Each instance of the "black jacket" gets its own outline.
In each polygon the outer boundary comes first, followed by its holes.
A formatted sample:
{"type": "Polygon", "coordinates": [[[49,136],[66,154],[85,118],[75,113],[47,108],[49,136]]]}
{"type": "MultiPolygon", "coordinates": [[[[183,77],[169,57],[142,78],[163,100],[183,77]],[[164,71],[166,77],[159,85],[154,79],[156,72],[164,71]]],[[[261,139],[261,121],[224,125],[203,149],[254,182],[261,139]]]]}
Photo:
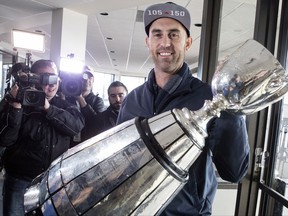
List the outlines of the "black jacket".
{"type": "MultiPolygon", "coordinates": [[[[73,141],[72,139],[71,145],[72,147],[86,140],[92,136],[94,132],[90,130],[90,122],[93,121],[93,116],[94,116],[102,112],[106,109],[103,99],[97,94],[95,95],[92,91],[84,98],[87,104],[84,108],[80,107],[80,110],[83,115],[85,119],[85,125],[80,134],[80,141],[73,141]]],[[[73,97],[67,97],[66,100],[67,100],[71,103],[76,105],[77,103],[75,98],[73,97]]],[[[93,123],[92,126],[94,125],[93,123]]]]}
{"type": "Polygon", "coordinates": [[[67,150],[68,150],[70,143],[70,138],[79,133],[84,126],[84,118],[80,111],[77,107],[58,97],[54,97],[51,101],[49,109],[47,113],[37,107],[29,107],[25,106],[20,109],[16,109],[10,106],[1,117],[0,140],[0,144],[7,147],[4,154],[4,165],[5,171],[15,177],[28,180],[31,180],[48,168],[51,162],[67,150]]]}
{"type": "Polygon", "coordinates": [[[106,108],[105,106],[102,98],[98,96],[98,94],[96,95],[91,91],[85,98],[86,103],[90,105],[96,113],[98,113],[103,112],[106,108]]]}
{"type": "MultiPolygon", "coordinates": [[[[210,122],[207,130],[209,135],[206,139],[205,148],[193,165],[189,168],[189,178],[188,182],[178,194],[174,198],[161,214],[164,215],[173,215],[177,216],[184,215],[210,215],[213,201],[217,187],[217,183],[215,171],[212,163],[213,161],[221,177],[225,180],[232,182],[239,182],[244,176],[248,168],[249,158],[249,147],[245,121],[243,117],[235,115],[222,111],[220,118],[215,118],[210,122]]],[[[153,69],[150,73],[147,82],[130,92],[122,103],[120,112],[118,116],[117,124],[138,116],[149,118],[153,116],[175,108],[181,108],[185,107],[194,111],[200,109],[204,104],[205,100],[211,100],[213,95],[209,85],[192,76],[192,75],[186,63],[177,74],[165,85],[163,89],[157,87],[153,69]]]]}
{"type": "Polygon", "coordinates": [[[90,116],[90,118],[85,118],[86,120],[86,134],[87,138],[90,138],[107,130],[115,126],[116,124],[118,113],[117,111],[113,110],[111,106],[109,106],[106,110],[101,113],[97,114],[93,116],[90,116]]]}

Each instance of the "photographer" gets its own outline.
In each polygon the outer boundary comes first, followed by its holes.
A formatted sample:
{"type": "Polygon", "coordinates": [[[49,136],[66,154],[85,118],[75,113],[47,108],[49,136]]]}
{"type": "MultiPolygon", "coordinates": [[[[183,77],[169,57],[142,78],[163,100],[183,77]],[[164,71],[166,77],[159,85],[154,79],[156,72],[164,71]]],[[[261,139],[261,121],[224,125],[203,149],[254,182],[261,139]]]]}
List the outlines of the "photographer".
{"type": "MultiPolygon", "coordinates": [[[[84,126],[84,118],[77,107],[62,99],[56,95],[59,85],[59,79],[55,82],[52,78],[59,75],[55,64],[49,60],[38,60],[32,65],[31,70],[32,74],[41,75],[40,83],[34,85],[45,93],[44,103],[38,107],[36,104],[24,105],[24,101],[32,98],[25,98],[26,88],[23,93],[19,83],[14,84],[8,93],[9,96],[4,99],[10,104],[3,112],[1,116],[0,141],[1,145],[6,148],[3,158],[5,172],[3,188],[3,215],[24,216],[24,195],[26,187],[28,187],[33,179],[47,169],[53,161],[70,147],[70,138],[80,132],[84,126]],[[23,101],[19,100],[19,95],[25,95],[23,101]]],[[[35,91],[31,95],[37,96],[39,92],[35,91]]]]}
{"type": "Polygon", "coordinates": [[[80,105],[82,111],[86,106],[87,104],[91,106],[96,114],[104,111],[105,109],[104,103],[102,98],[97,94],[95,95],[92,90],[93,89],[94,79],[93,71],[90,67],[86,66],[85,66],[83,71],[82,88],[82,92],[80,96],[76,98],[80,105]]]}
{"type": "MultiPolygon", "coordinates": [[[[85,122],[89,122],[93,116],[98,114],[106,110],[103,99],[97,94],[94,94],[92,90],[93,89],[94,79],[93,71],[90,67],[86,66],[85,66],[83,70],[81,83],[82,87],[82,91],[80,95],[78,96],[70,97],[66,97],[66,101],[67,100],[71,103],[76,104],[79,106],[81,111],[85,118],[85,122]]],[[[79,143],[84,141],[90,137],[87,124],[86,124],[81,133],[74,137],[74,139],[72,145],[73,146],[79,143]]]]}

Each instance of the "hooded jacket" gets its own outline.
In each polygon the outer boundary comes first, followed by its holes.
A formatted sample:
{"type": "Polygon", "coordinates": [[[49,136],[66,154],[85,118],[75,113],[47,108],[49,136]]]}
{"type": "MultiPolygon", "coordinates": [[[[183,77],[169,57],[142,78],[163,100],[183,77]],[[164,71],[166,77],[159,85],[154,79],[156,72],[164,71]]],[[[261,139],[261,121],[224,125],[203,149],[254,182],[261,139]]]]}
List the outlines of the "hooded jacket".
{"type": "Polygon", "coordinates": [[[56,96],[50,101],[50,106],[47,113],[38,107],[22,106],[21,110],[8,106],[1,116],[0,141],[1,146],[5,146],[6,148],[3,157],[5,171],[14,177],[26,180],[32,180],[48,168],[53,160],[54,160],[63,153],[70,147],[70,139],[75,135],[81,131],[85,123],[84,118],[79,109],[70,103],[56,96]]]}
{"type": "MultiPolygon", "coordinates": [[[[217,187],[217,181],[213,162],[221,178],[227,181],[234,182],[238,182],[243,178],[247,171],[249,162],[249,148],[248,137],[244,118],[222,110],[221,116],[211,120],[207,126],[208,137],[206,139],[203,151],[194,163],[189,170],[189,180],[185,185],[166,207],[160,215],[173,215],[177,216],[190,215],[212,215],[212,204],[217,187]]],[[[185,107],[193,111],[200,109],[204,104],[205,100],[212,100],[213,96],[211,88],[209,85],[192,76],[187,64],[185,62],[179,71],[163,88],[159,88],[156,84],[154,70],[149,73],[147,82],[130,92],[124,100],[116,123],[119,124],[135,117],[140,117],[149,118],[153,116],[175,108],[181,109],[185,107]]]]}

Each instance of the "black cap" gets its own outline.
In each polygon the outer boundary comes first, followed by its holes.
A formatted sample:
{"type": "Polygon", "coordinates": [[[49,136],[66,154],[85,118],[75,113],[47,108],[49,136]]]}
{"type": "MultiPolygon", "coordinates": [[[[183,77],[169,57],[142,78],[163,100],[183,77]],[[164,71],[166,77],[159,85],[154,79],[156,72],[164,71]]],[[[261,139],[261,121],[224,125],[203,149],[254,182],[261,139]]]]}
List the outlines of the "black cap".
{"type": "Polygon", "coordinates": [[[150,6],[145,10],[144,15],[144,23],[146,34],[149,35],[149,29],[152,23],[156,20],[160,18],[170,18],[174,19],[183,25],[183,26],[186,30],[188,36],[190,36],[190,23],[191,23],[189,11],[185,8],[172,2],[166,2],[168,3],[163,3],[157,4],[150,6]]]}

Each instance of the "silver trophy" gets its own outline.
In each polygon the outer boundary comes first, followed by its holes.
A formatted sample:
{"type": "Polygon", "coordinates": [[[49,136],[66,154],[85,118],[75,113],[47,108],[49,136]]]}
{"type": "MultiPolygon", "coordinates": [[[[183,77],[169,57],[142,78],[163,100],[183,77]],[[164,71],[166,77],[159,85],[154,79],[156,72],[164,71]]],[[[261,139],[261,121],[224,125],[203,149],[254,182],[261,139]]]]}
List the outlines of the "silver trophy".
{"type": "Polygon", "coordinates": [[[174,109],[148,119],[136,118],[123,123],[84,142],[67,151],[52,163],[48,170],[33,181],[32,185],[25,194],[25,207],[26,215],[113,215],[157,215],[161,212],[188,180],[188,170],[202,151],[207,135],[206,126],[208,121],[218,116],[223,109],[240,115],[254,113],[281,99],[288,89],[286,72],[272,54],[260,44],[253,40],[248,40],[224,61],[220,63],[215,73],[212,83],[212,88],[214,95],[212,102],[207,100],[201,110],[193,111],[186,109],[174,109]]]}

